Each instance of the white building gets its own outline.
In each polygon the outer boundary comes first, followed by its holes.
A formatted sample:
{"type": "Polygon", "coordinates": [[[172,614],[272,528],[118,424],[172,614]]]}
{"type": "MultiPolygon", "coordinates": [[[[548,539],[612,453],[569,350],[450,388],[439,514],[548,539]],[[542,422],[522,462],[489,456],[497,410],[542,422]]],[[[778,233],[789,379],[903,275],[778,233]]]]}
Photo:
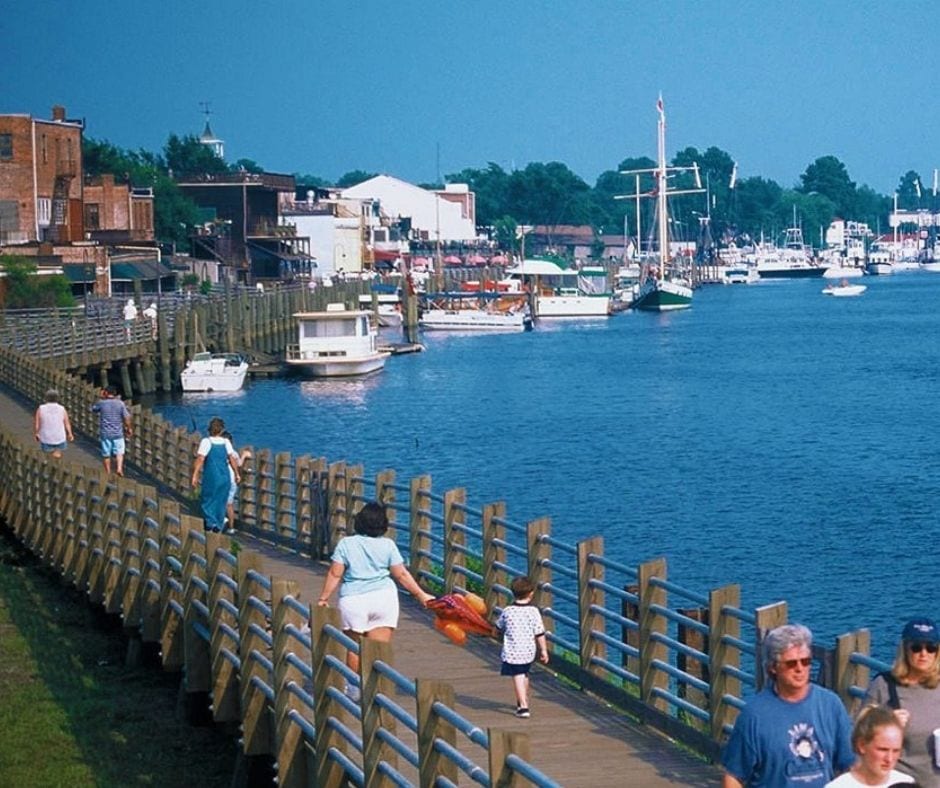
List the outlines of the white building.
{"type": "Polygon", "coordinates": [[[414,237],[430,241],[443,241],[472,241],[476,239],[475,208],[475,197],[466,184],[449,184],[441,191],[430,191],[387,175],[380,175],[342,191],[342,197],[364,200],[375,199],[380,201],[382,213],[393,219],[410,218],[414,237]]]}

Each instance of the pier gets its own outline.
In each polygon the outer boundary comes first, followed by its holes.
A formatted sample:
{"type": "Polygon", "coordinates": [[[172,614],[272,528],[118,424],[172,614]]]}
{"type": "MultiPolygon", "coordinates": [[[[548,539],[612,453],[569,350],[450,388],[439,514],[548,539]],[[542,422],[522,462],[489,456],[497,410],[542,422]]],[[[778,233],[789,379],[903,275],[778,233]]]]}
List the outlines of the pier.
{"type": "MultiPolygon", "coordinates": [[[[0,513],[21,541],[96,604],[123,619],[130,648],[159,648],[164,669],[182,672],[181,687],[191,708],[209,707],[216,722],[239,722],[243,730],[242,758],[275,761],[281,785],[430,784],[441,776],[454,783],[575,785],[633,784],[642,785],[718,785],[718,770],[711,765],[747,693],[761,685],[760,633],[788,620],[783,601],[744,611],[735,584],[701,593],[671,584],[664,559],[631,567],[607,559],[600,536],[571,545],[552,536],[551,519],[514,522],[506,502],[474,503],[465,488],[435,491],[429,474],[400,482],[391,468],[367,479],[361,466],[346,461],[257,450],[242,485],[239,530],[233,537],[207,534],[188,510],[190,469],[198,438],[137,407],[127,458],[134,475],[127,478],[106,477],[90,444],[71,446],[59,463],[43,457],[31,437],[31,412],[47,387],[59,388],[77,434],[93,440],[97,425],[88,407],[98,397],[94,386],[42,362],[4,349],[0,354],[2,433],[0,437],[0,513]],[[334,611],[308,607],[321,586],[325,558],[364,501],[383,501],[393,516],[394,533],[412,572],[432,592],[474,589],[494,612],[507,602],[510,577],[527,573],[538,583],[536,601],[545,616],[552,655],[550,666],[533,674],[533,719],[513,719],[509,687],[498,676],[498,645],[483,638],[460,650],[434,631],[427,612],[405,604],[402,625],[390,650],[363,643],[361,675],[348,675],[339,657],[347,645],[334,611]],[[360,682],[364,699],[355,704],[341,692],[345,681],[360,682]]],[[[851,709],[858,703],[873,667],[867,632],[860,629],[815,652],[816,680],[836,690],[851,709]]]]}

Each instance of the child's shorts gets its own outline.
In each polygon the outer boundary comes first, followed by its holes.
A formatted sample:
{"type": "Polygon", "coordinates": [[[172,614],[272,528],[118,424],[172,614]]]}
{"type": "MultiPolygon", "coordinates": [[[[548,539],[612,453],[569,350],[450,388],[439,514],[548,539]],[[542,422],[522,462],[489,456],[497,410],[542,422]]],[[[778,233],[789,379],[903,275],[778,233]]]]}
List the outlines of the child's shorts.
{"type": "Polygon", "coordinates": [[[518,664],[509,663],[504,661],[501,664],[501,668],[500,675],[506,676],[525,675],[529,674],[533,662],[518,664]]]}

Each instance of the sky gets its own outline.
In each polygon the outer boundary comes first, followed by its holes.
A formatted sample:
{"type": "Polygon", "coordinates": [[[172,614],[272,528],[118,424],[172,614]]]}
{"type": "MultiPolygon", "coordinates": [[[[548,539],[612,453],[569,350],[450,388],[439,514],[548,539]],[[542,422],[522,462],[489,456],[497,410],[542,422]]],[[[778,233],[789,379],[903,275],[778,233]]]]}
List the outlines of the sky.
{"type": "Polygon", "coordinates": [[[826,154],[840,158],[853,181],[890,195],[905,172],[915,169],[928,185],[940,161],[940,5],[922,0],[891,3],[862,0],[707,0],[586,1],[476,0],[330,2],[317,0],[191,1],[3,0],[0,22],[0,113],[49,118],[53,104],[65,105],[68,117],[86,120],[86,136],[125,148],[161,151],[169,135],[201,134],[205,121],[201,102],[209,102],[212,131],[225,142],[226,160],[251,159],[269,171],[317,175],[331,182],[350,170],[385,173],[417,184],[492,162],[511,172],[533,162],[561,161],[589,184],[628,157],[656,156],[656,97],[662,92],[667,118],[667,156],[687,147],[720,147],[739,163],[739,178],[761,176],[792,187],[811,162],[826,154]]]}

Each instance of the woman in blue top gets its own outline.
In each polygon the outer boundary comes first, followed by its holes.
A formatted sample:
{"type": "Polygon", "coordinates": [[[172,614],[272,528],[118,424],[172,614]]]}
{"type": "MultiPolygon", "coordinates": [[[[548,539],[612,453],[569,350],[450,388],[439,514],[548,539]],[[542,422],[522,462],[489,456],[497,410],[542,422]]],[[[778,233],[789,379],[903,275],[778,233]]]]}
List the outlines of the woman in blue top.
{"type": "Polygon", "coordinates": [[[233,471],[236,484],[240,481],[239,467],[237,463],[238,456],[228,439],[222,437],[225,427],[223,419],[215,417],[209,421],[209,438],[203,438],[199,445],[191,479],[192,487],[196,488],[201,477],[201,490],[200,499],[206,530],[219,532],[223,530],[230,487],[233,471]]]}
{"type": "MultiPolygon", "coordinates": [[[[389,643],[399,618],[399,602],[395,580],[423,605],[435,597],[422,589],[405,566],[403,559],[394,541],[384,536],[389,526],[385,506],[372,502],[367,504],[357,513],[354,523],[355,534],[341,539],[334,552],[331,565],[318,601],[318,606],[327,606],[334,591],[339,587],[339,608],[344,632],[358,643],[362,637],[389,643]]],[[[351,670],[359,672],[359,659],[357,654],[347,652],[346,663],[351,670]]],[[[349,695],[356,695],[354,688],[346,687],[349,695]]]]}

